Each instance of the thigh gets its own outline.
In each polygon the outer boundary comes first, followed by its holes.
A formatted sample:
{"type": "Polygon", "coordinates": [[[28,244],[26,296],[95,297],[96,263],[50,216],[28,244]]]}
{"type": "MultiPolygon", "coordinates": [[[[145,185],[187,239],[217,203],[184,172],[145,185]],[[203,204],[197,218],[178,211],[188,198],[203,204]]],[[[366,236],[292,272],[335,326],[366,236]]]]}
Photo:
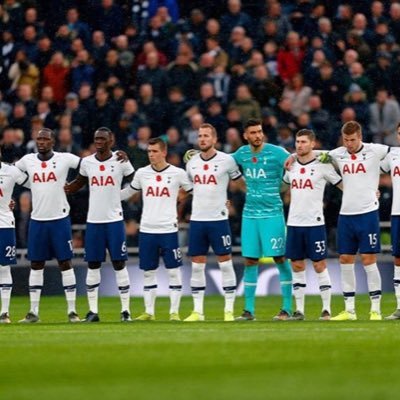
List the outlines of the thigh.
{"type": "Polygon", "coordinates": [[[338,221],[337,232],[337,250],[339,254],[346,254],[353,255],[357,254],[359,246],[359,241],[355,231],[355,226],[357,222],[354,216],[339,215],[338,221]]]}
{"type": "Polygon", "coordinates": [[[178,232],[173,233],[161,234],[160,240],[161,254],[166,268],[176,268],[182,266],[182,255],[178,240],[178,232]]]}
{"type": "Polygon", "coordinates": [[[107,240],[107,247],[109,251],[110,257],[112,261],[126,261],[128,258],[127,248],[126,243],[125,226],[123,221],[118,221],[106,224],[107,240]]]}
{"type": "Polygon", "coordinates": [[[259,220],[262,248],[262,256],[265,257],[269,256],[273,257],[277,257],[285,255],[286,241],[286,230],[285,223],[283,215],[280,216],[272,217],[259,220]]]}
{"type": "Polygon", "coordinates": [[[392,216],[391,219],[391,235],[392,251],[392,255],[395,257],[400,257],[400,216],[392,216]]]}
{"type": "Polygon", "coordinates": [[[106,232],[104,224],[87,223],[85,235],[85,261],[90,262],[101,262],[105,261],[106,257],[106,251],[107,239],[106,232]]]}
{"type": "Polygon", "coordinates": [[[242,221],[241,236],[241,241],[242,253],[243,257],[252,258],[258,259],[258,258],[262,257],[261,238],[257,223],[258,219],[254,219],[242,217],[242,221]]]}
{"type": "Polygon", "coordinates": [[[71,222],[69,217],[67,217],[62,219],[48,222],[49,226],[49,233],[52,246],[53,254],[56,259],[60,261],[69,260],[73,258],[72,237],[71,222]]]}
{"type": "Polygon", "coordinates": [[[52,256],[51,247],[51,240],[48,229],[48,226],[46,222],[33,220],[31,219],[29,223],[28,234],[28,254],[27,256],[30,261],[39,262],[49,260],[51,260],[52,256]]]}
{"type": "Polygon", "coordinates": [[[189,229],[189,256],[198,256],[207,255],[210,243],[207,232],[207,222],[201,221],[191,221],[189,229]]]}
{"type": "Polygon", "coordinates": [[[216,255],[224,255],[231,254],[232,250],[231,243],[232,245],[231,232],[230,225],[228,220],[218,221],[208,223],[208,235],[209,241],[213,250],[216,255]]]}
{"type": "Polygon", "coordinates": [[[380,253],[380,236],[379,215],[378,211],[374,211],[369,213],[361,215],[359,224],[357,224],[357,229],[359,241],[359,250],[361,254],[376,253],[380,253]]]}
{"type": "Polygon", "coordinates": [[[324,224],[319,226],[307,227],[305,229],[305,235],[306,249],[307,257],[313,261],[319,261],[327,258],[327,245],[326,247],[327,242],[326,229],[324,224]]]}
{"type": "Polygon", "coordinates": [[[159,237],[161,235],[139,232],[139,265],[140,269],[147,271],[157,269],[159,265],[160,248],[159,237]]]}
{"type": "Polygon", "coordinates": [[[0,265],[16,265],[16,247],[15,228],[0,228],[0,265]]]}
{"type": "Polygon", "coordinates": [[[286,251],[286,255],[285,253],[286,258],[293,260],[304,260],[306,257],[306,252],[305,245],[304,241],[303,228],[299,227],[288,226],[287,228],[286,251]]]}

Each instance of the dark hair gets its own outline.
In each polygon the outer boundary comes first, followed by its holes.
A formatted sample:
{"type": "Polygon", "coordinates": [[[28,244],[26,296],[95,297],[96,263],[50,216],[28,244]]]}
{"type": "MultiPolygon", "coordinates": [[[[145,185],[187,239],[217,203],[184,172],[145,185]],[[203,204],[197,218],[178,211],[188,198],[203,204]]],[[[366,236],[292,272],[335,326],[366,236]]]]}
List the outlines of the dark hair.
{"type": "Polygon", "coordinates": [[[311,141],[315,141],[316,137],[315,133],[312,130],[308,129],[300,129],[296,134],[296,138],[302,136],[307,136],[311,141]]]}
{"type": "Polygon", "coordinates": [[[109,128],[105,127],[101,127],[99,128],[95,131],[95,135],[98,132],[102,132],[106,133],[110,136],[114,135],[113,134],[111,130],[109,128]]]}
{"type": "Polygon", "coordinates": [[[210,129],[212,133],[213,136],[215,137],[219,136],[217,134],[217,132],[214,126],[208,123],[204,123],[200,125],[200,129],[210,129]]]}
{"type": "Polygon", "coordinates": [[[362,133],[362,128],[360,124],[358,122],[354,121],[347,121],[343,126],[341,130],[341,133],[345,135],[351,135],[355,133],[362,133]]]}
{"type": "Polygon", "coordinates": [[[260,120],[256,119],[250,119],[245,123],[244,127],[244,131],[245,130],[249,127],[255,126],[262,125],[262,122],[260,120]]]}
{"type": "Polygon", "coordinates": [[[49,133],[52,139],[55,139],[56,137],[55,133],[52,129],[44,127],[40,129],[38,133],[39,135],[41,132],[45,133],[49,133]]]}
{"type": "Polygon", "coordinates": [[[158,137],[154,138],[149,139],[148,144],[149,145],[159,145],[160,149],[163,151],[167,149],[167,145],[165,141],[162,139],[158,137]]]}

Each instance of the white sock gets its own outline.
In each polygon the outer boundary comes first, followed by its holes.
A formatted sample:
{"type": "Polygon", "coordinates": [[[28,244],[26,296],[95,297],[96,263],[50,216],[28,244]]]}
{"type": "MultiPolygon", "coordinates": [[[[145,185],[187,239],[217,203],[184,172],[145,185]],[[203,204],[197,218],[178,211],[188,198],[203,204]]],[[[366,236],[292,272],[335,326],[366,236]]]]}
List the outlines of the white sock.
{"type": "Polygon", "coordinates": [[[218,263],[221,270],[222,276],[222,284],[224,292],[225,302],[224,312],[232,312],[233,314],[234,309],[234,305],[236,293],[236,285],[237,285],[235,272],[233,266],[232,259],[226,261],[218,263]]]}
{"type": "Polygon", "coordinates": [[[175,313],[179,313],[180,304],[182,292],[182,284],[181,269],[179,266],[178,268],[168,269],[169,281],[170,303],[170,314],[175,313]]]}
{"type": "Polygon", "coordinates": [[[37,315],[39,314],[39,306],[41,293],[43,286],[43,279],[44,269],[38,270],[31,269],[29,279],[29,288],[31,308],[31,312],[37,315]]]}
{"type": "Polygon", "coordinates": [[[9,265],[0,265],[0,278],[1,300],[1,314],[10,312],[9,311],[10,300],[12,289],[12,280],[11,269],[9,265]]]}
{"type": "Polygon", "coordinates": [[[151,315],[155,315],[155,303],[157,291],[157,283],[156,270],[144,271],[144,294],[145,312],[151,315]]]}
{"type": "Polygon", "coordinates": [[[68,314],[71,312],[76,312],[76,280],[74,272],[74,271],[71,267],[71,269],[63,271],[61,271],[62,277],[62,282],[66,298],[67,304],[68,314]]]}
{"type": "Polygon", "coordinates": [[[191,285],[192,295],[194,303],[194,311],[202,315],[204,314],[204,296],[206,283],[205,272],[205,263],[198,263],[192,262],[192,268],[191,285]]]}
{"type": "Polygon", "coordinates": [[[301,271],[297,272],[293,272],[293,293],[295,298],[296,304],[296,311],[298,311],[304,314],[305,304],[305,300],[306,278],[306,271],[301,271]]]}
{"type": "Polygon", "coordinates": [[[87,274],[86,280],[87,290],[87,294],[89,306],[89,310],[94,313],[98,314],[98,294],[99,286],[101,281],[101,277],[100,268],[92,269],[89,268],[87,274]]]}
{"type": "Polygon", "coordinates": [[[394,268],[394,284],[395,294],[397,301],[397,309],[400,309],[400,266],[395,265],[394,268]]]}
{"type": "Polygon", "coordinates": [[[356,284],[355,275],[354,264],[340,264],[341,268],[341,279],[342,287],[345,303],[345,310],[351,312],[355,313],[355,294],[356,284]]]}
{"type": "Polygon", "coordinates": [[[367,281],[370,299],[371,299],[371,312],[375,312],[380,313],[380,306],[382,290],[381,278],[376,262],[370,265],[364,266],[367,276],[367,281]]]}
{"type": "Polygon", "coordinates": [[[122,269],[115,272],[117,285],[118,287],[121,303],[121,312],[126,311],[130,312],[130,281],[128,271],[126,267],[122,269]]]}
{"type": "Polygon", "coordinates": [[[331,312],[331,281],[329,273],[327,267],[325,270],[317,274],[322,302],[322,311],[327,310],[330,314],[331,312]]]}

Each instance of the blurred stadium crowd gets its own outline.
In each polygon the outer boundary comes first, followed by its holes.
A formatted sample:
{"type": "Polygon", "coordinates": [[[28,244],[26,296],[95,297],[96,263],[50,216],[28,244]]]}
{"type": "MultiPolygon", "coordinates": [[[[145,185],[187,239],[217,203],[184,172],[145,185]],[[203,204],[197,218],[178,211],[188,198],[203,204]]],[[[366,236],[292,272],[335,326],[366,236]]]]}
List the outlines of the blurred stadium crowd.
{"type": "MultiPolygon", "coordinates": [[[[337,147],[341,124],[354,119],[362,124],[366,141],[396,145],[396,127],[400,119],[400,1],[336,0],[230,0],[226,1],[128,0],[20,0],[0,0],[0,132],[3,160],[12,163],[27,153],[36,152],[35,135],[43,125],[57,132],[57,151],[66,151],[82,156],[91,154],[92,135],[96,128],[107,125],[116,135],[116,148],[125,150],[136,169],[147,164],[146,143],[150,137],[161,136],[169,143],[169,163],[181,166],[184,152],[195,145],[197,129],[204,121],[213,124],[218,131],[220,150],[232,152],[242,145],[242,124],[249,118],[261,118],[269,142],[293,151],[295,131],[302,128],[314,128],[321,148],[329,149],[337,147]]],[[[17,227],[18,247],[25,247],[30,208],[30,192],[23,191],[17,194],[17,227]]],[[[128,245],[135,245],[140,206],[130,202],[125,209],[128,245]]],[[[72,223],[82,224],[86,222],[87,192],[83,191],[70,199],[72,223]]],[[[327,227],[333,239],[340,198],[335,188],[327,191],[327,227]]],[[[233,192],[231,218],[235,244],[240,244],[240,218],[244,195],[233,192]]],[[[391,197],[391,182],[384,175],[381,180],[381,220],[389,220],[391,197]]],[[[81,246],[82,232],[75,232],[75,246],[81,246]]],[[[188,220],[189,205],[181,216],[182,221],[188,220]]]]}

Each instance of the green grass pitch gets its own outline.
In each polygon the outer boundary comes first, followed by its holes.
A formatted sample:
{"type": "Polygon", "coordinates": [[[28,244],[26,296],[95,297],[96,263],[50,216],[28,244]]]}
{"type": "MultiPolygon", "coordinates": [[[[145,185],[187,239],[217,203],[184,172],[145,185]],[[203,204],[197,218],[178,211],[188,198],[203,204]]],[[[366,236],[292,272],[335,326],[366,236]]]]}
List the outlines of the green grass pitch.
{"type": "MultiPolygon", "coordinates": [[[[299,399],[397,399],[399,391],[398,379],[399,373],[400,321],[369,322],[368,317],[369,301],[367,296],[359,296],[357,300],[358,322],[317,322],[320,310],[319,297],[308,297],[306,305],[307,322],[270,322],[271,317],[279,310],[279,297],[257,298],[258,322],[222,323],[223,297],[206,297],[206,323],[168,323],[168,299],[157,299],[157,321],[126,324],[119,323],[119,298],[100,298],[101,323],[89,325],[65,323],[65,300],[61,297],[43,297],[41,305],[41,323],[27,326],[14,323],[28,311],[28,297],[13,297],[11,311],[14,324],[0,326],[1,359],[0,378],[0,400],[77,400],[160,399],[166,400],[299,399]]],[[[394,310],[394,294],[385,294],[383,301],[385,316],[394,310]]],[[[188,316],[192,303],[190,298],[183,298],[180,316],[188,316]]],[[[133,316],[139,314],[143,308],[142,299],[132,299],[133,316]]],[[[339,297],[333,299],[334,313],[341,311],[343,300],[339,297]]],[[[79,298],[78,307],[82,317],[86,311],[86,298],[79,298]]],[[[237,299],[238,314],[244,300],[237,299]]]]}

